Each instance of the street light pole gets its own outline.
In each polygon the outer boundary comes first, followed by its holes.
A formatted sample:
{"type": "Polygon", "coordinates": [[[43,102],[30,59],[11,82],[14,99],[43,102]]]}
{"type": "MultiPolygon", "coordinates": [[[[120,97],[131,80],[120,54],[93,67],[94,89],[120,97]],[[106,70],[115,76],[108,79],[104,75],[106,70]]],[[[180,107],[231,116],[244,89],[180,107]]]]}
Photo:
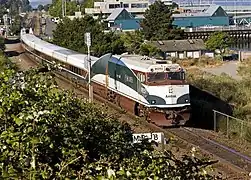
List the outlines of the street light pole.
{"type": "Polygon", "coordinates": [[[86,34],[85,32],[85,41],[87,46],[88,52],[87,58],[88,58],[88,79],[89,95],[89,103],[91,103],[93,99],[93,91],[91,83],[91,61],[90,54],[91,38],[91,34],[87,32],[86,34]]]}

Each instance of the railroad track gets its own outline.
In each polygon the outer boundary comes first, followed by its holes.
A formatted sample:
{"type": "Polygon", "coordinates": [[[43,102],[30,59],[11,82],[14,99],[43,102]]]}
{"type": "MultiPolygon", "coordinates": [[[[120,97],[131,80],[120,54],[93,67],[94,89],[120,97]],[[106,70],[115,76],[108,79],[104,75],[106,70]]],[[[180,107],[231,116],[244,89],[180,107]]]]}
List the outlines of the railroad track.
{"type": "Polygon", "coordinates": [[[192,128],[188,128],[182,127],[184,128],[169,129],[169,133],[170,132],[179,137],[185,141],[190,143],[206,151],[211,154],[215,155],[218,159],[222,161],[226,161],[242,171],[247,173],[251,171],[251,158],[240,153],[231,148],[227,147],[212,140],[202,136],[194,132],[192,128]]]}
{"type": "MultiPolygon", "coordinates": [[[[217,159],[235,168],[235,170],[248,174],[249,171],[251,171],[251,158],[234,151],[234,150],[224,146],[214,141],[197,134],[189,128],[172,128],[164,129],[152,124],[145,122],[148,126],[155,130],[163,131],[167,137],[175,136],[181,140],[188,143],[192,146],[198,147],[207,154],[212,155],[217,159]]],[[[74,92],[79,95],[86,97],[88,97],[88,90],[83,87],[82,85],[78,85],[77,82],[71,81],[60,75],[56,74],[59,84],[63,85],[64,87],[69,86],[69,83],[74,85],[74,92]]],[[[94,95],[94,99],[98,102],[104,103],[114,109],[121,111],[121,109],[112,103],[101,97],[94,95]]],[[[137,118],[133,114],[129,113],[121,115],[126,117],[124,119],[129,116],[131,118],[137,118]]],[[[38,64],[37,60],[33,60],[29,55],[26,55],[29,60],[34,64],[38,64]]],[[[244,178],[239,178],[242,179],[244,178]]]]}

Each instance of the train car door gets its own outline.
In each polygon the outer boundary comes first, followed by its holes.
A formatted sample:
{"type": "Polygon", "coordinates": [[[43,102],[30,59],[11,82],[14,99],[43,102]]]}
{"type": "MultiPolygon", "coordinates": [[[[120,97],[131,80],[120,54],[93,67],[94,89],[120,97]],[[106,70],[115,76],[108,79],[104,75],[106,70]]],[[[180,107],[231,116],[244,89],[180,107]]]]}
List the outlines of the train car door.
{"type": "Polygon", "coordinates": [[[115,77],[116,81],[116,89],[117,91],[121,91],[121,87],[120,87],[122,82],[121,79],[122,81],[122,76],[124,67],[118,63],[119,61],[116,63],[116,70],[115,71],[116,75],[116,79],[115,77]]]}
{"type": "Polygon", "coordinates": [[[141,96],[140,98],[141,94],[140,96],[141,92],[141,75],[142,77],[141,73],[137,73],[138,81],[137,79],[136,85],[137,83],[137,88],[138,100],[141,101],[141,96]]]}
{"type": "Polygon", "coordinates": [[[119,68],[116,62],[112,61],[114,62],[108,62],[108,72],[110,79],[109,77],[109,81],[108,83],[110,88],[114,89],[114,91],[118,91],[119,87],[119,81],[118,83],[119,73],[118,75],[119,68]]]}

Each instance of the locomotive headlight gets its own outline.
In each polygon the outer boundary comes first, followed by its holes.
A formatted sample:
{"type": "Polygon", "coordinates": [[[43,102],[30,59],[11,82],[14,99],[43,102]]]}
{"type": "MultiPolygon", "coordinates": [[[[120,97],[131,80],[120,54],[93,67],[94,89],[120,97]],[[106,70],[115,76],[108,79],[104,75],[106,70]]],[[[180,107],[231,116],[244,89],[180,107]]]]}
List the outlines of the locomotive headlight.
{"type": "Polygon", "coordinates": [[[151,103],[152,104],[156,104],[156,100],[152,100],[151,103]]]}

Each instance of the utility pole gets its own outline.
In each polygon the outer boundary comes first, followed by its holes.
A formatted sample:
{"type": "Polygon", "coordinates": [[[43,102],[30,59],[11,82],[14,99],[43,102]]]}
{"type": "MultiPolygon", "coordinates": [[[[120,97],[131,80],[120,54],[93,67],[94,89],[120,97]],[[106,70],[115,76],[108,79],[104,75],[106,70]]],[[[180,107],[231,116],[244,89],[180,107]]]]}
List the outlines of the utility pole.
{"type": "Polygon", "coordinates": [[[87,56],[89,64],[88,67],[88,78],[89,94],[89,103],[91,103],[93,99],[93,91],[91,83],[91,62],[90,53],[91,39],[91,35],[88,31],[86,34],[85,32],[85,42],[87,46],[88,50],[88,56],[87,56]]]}

